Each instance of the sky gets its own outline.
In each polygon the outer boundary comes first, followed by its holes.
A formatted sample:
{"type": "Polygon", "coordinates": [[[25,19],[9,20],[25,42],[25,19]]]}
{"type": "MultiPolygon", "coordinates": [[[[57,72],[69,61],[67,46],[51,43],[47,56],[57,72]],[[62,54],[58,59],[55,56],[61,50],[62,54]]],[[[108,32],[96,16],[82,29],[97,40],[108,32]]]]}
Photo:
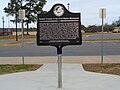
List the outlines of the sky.
{"type": "MultiPolygon", "coordinates": [[[[68,9],[72,12],[80,12],[81,14],[81,20],[82,24],[86,26],[93,25],[101,25],[101,19],[99,17],[99,9],[102,8],[106,8],[106,20],[105,18],[104,23],[106,23],[110,24],[114,21],[118,20],[120,15],[120,0],[47,0],[47,2],[43,9],[43,10],[48,11],[52,8],[53,5],[57,3],[61,3],[66,6],[67,9],[68,7],[67,3],[68,4],[69,2],[70,6],[69,4],[70,9],[68,9]]],[[[3,25],[2,20],[3,15],[5,19],[5,27],[15,27],[15,25],[10,22],[9,24],[9,20],[13,19],[13,17],[6,17],[6,15],[3,11],[3,8],[8,5],[9,0],[0,0],[0,27],[1,29],[3,25]]],[[[36,23],[34,24],[32,24],[31,27],[36,27],[36,23]]],[[[20,26],[19,24],[18,26],[20,26]]]]}

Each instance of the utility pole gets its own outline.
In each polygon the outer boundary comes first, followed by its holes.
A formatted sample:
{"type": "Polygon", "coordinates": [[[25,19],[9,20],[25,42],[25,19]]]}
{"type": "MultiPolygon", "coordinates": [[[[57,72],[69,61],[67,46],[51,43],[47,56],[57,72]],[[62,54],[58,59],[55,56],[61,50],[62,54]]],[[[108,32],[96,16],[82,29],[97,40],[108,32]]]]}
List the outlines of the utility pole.
{"type": "Polygon", "coordinates": [[[68,12],[69,10],[69,6],[70,4],[68,2],[67,6],[68,4],[68,12]]]}
{"type": "Polygon", "coordinates": [[[18,4],[17,6],[18,0],[16,0],[15,4],[16,16],[15,17],[16,21],[15,19],[16,27],[16,41],[18,41],[18,34],[17,23],[18,19],[17,10],[18,12],[17,8],[18,4]]]}
{"type": "Polygon", "coordinates": [[[8,15],[8,32],[12,32],[10,30],[10,20],[8,15]]]}
{"type": "Polygon", "coordinates": [[[4,25],[5,21],[4,20],[4,16],[2,17],[3,27],[3,37],[4,35],[4,25]]]}

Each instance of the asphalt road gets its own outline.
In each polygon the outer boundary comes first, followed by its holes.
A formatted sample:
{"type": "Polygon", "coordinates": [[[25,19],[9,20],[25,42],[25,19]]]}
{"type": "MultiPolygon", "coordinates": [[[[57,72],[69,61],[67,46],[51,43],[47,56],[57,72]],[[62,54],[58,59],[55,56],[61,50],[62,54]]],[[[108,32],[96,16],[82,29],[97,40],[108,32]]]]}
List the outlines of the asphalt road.
{"type": "MultiPolygon", "coordinates": [[[[97,56],[101,55],[101,42],[83,42],[83,44],[78,46],[67,46],[63,48],[63,56],[93,56],[96,55],[94,56],[98,55],[97,56]]],[[[28,44],[24,46],[24,56],[55,56],[57,55],[56,48],[51,46],[38,46],[34,43],[35,44],[28,44]]],[[[0,46],[0,57],[13,57],[22,56],[23,52],[22,47],[20,46],[10,46],[6,47],[0,46]]],[[[120,42],[104,42],[104,55],[120,55],[120,42]]]]}
{"type": "Polygon", "coordinates": [[[0,44],[8,43],[15,42],[15,40],[0,40],[0,44]]]}

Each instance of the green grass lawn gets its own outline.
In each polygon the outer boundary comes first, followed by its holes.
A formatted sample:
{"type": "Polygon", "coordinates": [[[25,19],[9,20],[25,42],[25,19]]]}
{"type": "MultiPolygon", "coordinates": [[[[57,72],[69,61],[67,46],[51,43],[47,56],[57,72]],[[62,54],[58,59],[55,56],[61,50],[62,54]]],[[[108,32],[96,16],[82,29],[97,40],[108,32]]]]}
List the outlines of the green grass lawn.
{"type": "Polygon", "coordinates": [[[20,72],[30,71],[34,71],[41,67],[43,65],[0,65],[0,75],[13,73],[20,72]]]}

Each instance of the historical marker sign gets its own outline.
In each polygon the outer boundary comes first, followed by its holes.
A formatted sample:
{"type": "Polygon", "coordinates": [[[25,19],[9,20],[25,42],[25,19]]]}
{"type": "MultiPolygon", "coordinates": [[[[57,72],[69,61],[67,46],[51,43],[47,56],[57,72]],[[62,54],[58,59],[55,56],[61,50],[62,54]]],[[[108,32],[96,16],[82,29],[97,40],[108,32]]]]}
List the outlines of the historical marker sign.
{"type": "Polygon", "coordinates": [[[80,26],[81,26],[80,19],[80,13],[72,13],[67,10],[64,5],[60,4],[55,4],[49,12],[45,14],[38,14],[37,32],[37,45],[48,45],[55,46],[57,48],[58,60],[58,88],[62,88],[62,60],[61,56],[62,52],[62,47],[68,45],[81,45],[82,43],[82,38],[80,26]]]}
{"type": "Polygon", "coordinates": [[[81,19],[80,17],[80,13],[72,13],[67,10],[64,5],[60,4],[55,4],[49,12],[45,14],[38,14],[37,32],[37,45],[45,45],[58,46],[75,45],[81,45],[82,43],[82,38],[80,26],[81,26],[80,19],[81,19]]]}

